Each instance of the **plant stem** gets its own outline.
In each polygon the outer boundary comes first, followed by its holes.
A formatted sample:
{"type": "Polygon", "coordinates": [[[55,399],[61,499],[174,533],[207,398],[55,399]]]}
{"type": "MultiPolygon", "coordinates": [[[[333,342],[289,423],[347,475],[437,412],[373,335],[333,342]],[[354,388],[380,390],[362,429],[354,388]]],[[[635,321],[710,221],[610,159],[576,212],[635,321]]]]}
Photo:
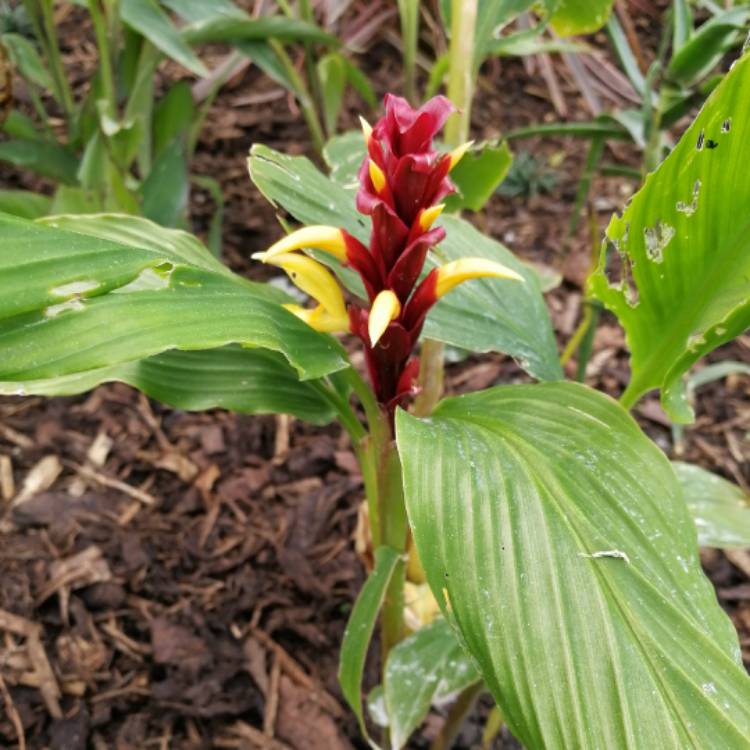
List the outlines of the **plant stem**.
{"type": "MultiPolygon", "coordinates": [[[[474,82],[474,42],[477,8],[477,0],[451,0],[451,36],[449,54],[449,65],[448,96],[459,111],[448,118],[445,130],[446,145],[454,147],[466,141],[469,133],[474,82]]],[[[431,413],[442,395],[444,376],[444,343],[427,339],[422,342],[419,383],[420,391],[414,405],[414,414],[425,417],[431,413]]]]}
{"type": "Polygon", "coordinates": [[[324,142],[324,134],[312,99],[306,85],[283,46],[277,39],[269,39],[268,43],[274,51],[283,67],[288,78],[293,88],[293,92],[297,98],[310,133],[313,146],[318,154],[322,153],[324,142]]]}
{"type": "Polygon", "coordinates": [[[466,718],[472,709],[484,686],[480,680],[462,691],[452,705],[440,734],[434,739],[430,746],[430,750],[450,750],[466,718]]]}
{"type": "MultiPolygon", "coordinates": [[[[316,113],[316,118],[319,123],[321,119],[319,114],[322,109],[323,96],[322,95],[322,86],[315,60],[313,46],[311,42],[304,42],[304,53],[305,69],[309,86],[312,92],[311,98],[313,107],[316,113]]],[[[299,17],[303,20],[313,24],[315,23],[314,14],[310,0],[299,0],[298,5],[299,17]]],[[[329,139],[334,133],[329,131],[327,133],[329,139]]]]}
{"type": "Polygon", "coordinates": [[[451,116],[446,123],[445,138],[447,145],[455,147],[467,140],[470,127],[471,109],[474,85],[474,42],[478,0],[451,0],[451,36],[449,54],[449,75],[447,91],[448,97],[458,109],[458,113],[451,116]]]}
{"type": "Polygon", "coordinates": [[[37,36],[44,49],[46,60],[50,67],[55,97],[63,110],[69,125],[73,110],[73,96],[64,69],[55,31],[52,0],[24,0],[24,5],[32,21],[37,36]]]}
{"type": "Polygon", "coordinates": [[[414,105],[417,97],[416,88],[416,56],[419,28],[419,0],[398,0],[404,56],[404,92],[407,99],[414,105]]]}
{"type": "Polygon", "coordinates": [[[116,117],[116,92],[109,42],[105,20],[99,5],[99,0],[88,0],[88,7],[94,29],[96,41],[99,52],[101,77],[103,93],[108,107],[108,115],[112,118],[116,117]]]}
{"type": "Polygon", "coordinates": [[[400,460],[394,440],[389,440],[381,454],[380,475],[380,518],[383,544],[404,553],[403,558],[395,568],[384,599],[381,616],[381,650],[383,675],[389,652],[404,636],[404,607],[405,559],[407,539],[407,520],[404,499],[400,460]]]}

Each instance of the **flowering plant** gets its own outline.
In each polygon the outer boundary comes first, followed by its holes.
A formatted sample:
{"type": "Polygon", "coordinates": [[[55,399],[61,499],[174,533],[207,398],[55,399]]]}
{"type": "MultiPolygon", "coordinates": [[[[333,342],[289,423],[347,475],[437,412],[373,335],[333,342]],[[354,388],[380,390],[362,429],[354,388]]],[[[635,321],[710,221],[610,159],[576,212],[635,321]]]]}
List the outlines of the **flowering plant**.
{"type": "Polygon", "coordinates": [[[35,222],[0,215],[0,393],[56,395],[78,393],[109,380],[121,380],[180,409],[222,407],[250,413],[281,411],[321,424],[337,418],[348,433],[361,467],[372,538],[371,568],[351,614],[341,651],[340,686],[366,734],[362,681],[366,654],[379,618],[383,687],[368,696],[391,747],[402,748],[433,702],[455,699],[444,739],[482,688],[492,693],[509,728],[530,749],[750,748],[750,686],[735,632],[699,566],[696,531],[674,469],[625,410],[650,389],[661,388],[663,405],[675,419],[690,419],[680,377],[699,357],[746,329],[750,247],[744,213],[750,201],[750,173],[741,168],[750,131],[750,56],[735,65],[672,153],[611,225],[590,291],[619,316],[631,346],[633,376],[620,404],[581,384],[565,382],[536,273],[500,245],[457,217],[441,214],[441,201],[452,189],[449,173],[466,148],[444,155],[431,143],[451,108],[441,97],[416,110],[389,96],[384,117],[365,136],[357,193],[322,175],[307,161],[255,146],[251,154],[251,175],[262,191],[305,225],[258,256],[279,267],[316,303],[302,308],[281,290],[238,277],[214,258],[196,238],[129,215],[57,216],[35,222]],[[510,353],[538,383],[510,384],[443,400],[428,418],[409,413],[420,334],[465,348],[510,353]],[[331,332],[352,332],[363,344],[370,385],[361,376],[331,332]],[[348,303],[339,280],[353,293],[348,303]]]}
{"type": "Polygon", "coordinates": [[[318,331],[354,333],[364,345],[367,368],[377,400],[392,416],[393,410],[415,392],[419,363],[413,354],[429,309],[443,296],[460,283],[473,278],[488,277],[524,280],[518,273],[496,262],[481,258],[463,258],[432,270],[420,281],[427,254],[445,238],[445,228],[432,226],[445,207],[439,201],[455,190],[448,176],[471,144],[466,144],[445,155],[433,149],[433,139],[454,108],[446,97],[436,96],[417,111],[399,96],[385,96],[385,116],[372,128],[362,120],[367,153],[360,168],[356,204],[359,211],[372,219],[369,248],[345,230],[326,226],[312,226],[300,229],[253,257],[284,269],[295,284],[319,303],[312,310],[291,304],[287,308],[318,331]],[[292,252],[307,247],[321,248],[358,272],[366,291],[369,307],[355,302],[347,307],[342,293],[332,274],[316,261],[292,252]]]}

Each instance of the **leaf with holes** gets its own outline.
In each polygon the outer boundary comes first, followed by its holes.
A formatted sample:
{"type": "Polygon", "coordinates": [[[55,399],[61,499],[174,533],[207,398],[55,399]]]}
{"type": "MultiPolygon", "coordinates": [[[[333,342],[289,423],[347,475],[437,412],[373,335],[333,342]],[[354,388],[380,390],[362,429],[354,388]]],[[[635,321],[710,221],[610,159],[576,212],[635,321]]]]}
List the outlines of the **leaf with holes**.
{"type": "Polygon", "coordinates": [[[695,530],[671,465],[623,408],[609,398],[577,383],[506,386],[443,401],[429,419],[420,420],[400,410],[396,421],[410,525],[432,591],[478,665],[511,730],[529,750],[747,748],[750,735],[750,680],[742,665],[737,636],[700,567],[695,530]]]}
{"type": "Polygon", "coordinates": [[[662,404],[675,422],[688,422],[692,417],[681,377],[700,357],[743,332],[750,324],[750,172],[746,168],[747,144],[750,139],[750,54],[737,61],[668,158],[650,176],[621,216],[611,219],[598,269],[590,279],[590,291],[617,315],[624,327],[631,352],[632,379],[622,402],[631,407],[648,389],[662,388],[662,404]],[[618,262],[622,271],[616,279],[607,262],[618,262]]]}

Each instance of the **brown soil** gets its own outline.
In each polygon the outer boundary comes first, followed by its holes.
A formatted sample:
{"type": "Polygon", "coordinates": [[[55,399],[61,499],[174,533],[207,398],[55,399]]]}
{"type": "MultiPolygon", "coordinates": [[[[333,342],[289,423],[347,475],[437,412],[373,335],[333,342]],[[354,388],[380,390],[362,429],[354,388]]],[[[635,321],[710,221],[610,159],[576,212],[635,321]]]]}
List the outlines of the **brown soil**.
{"type": "MultiPolygon", "coordinates": [[[[0,400],[0,467],[9,466],[15,489],[0,522],[0,632],[2,636],[0,747],[17,747],[15,718],[30,750],[255,748],[313,750],[365,747],[336,683],[338,644],[364,573],[352,543],[363,484],[347,439],[335,425],[317,429],[282,417],[245,417],[217,411],[197,415],[166,409],[123,386],[109,385],[75,399],[8,398],[0,400]]],[[[248,257],[278,235],[274,214],[246,177],[245,157],[251,144],[259,141],[289,152],[309,152],[307,133],[295,104],[252,67],[222,91],[203,134],[193,171],[219,178],[227,201],[224,236],[226,260],[239,272],[253,273],[248,257]]],[[[524,257],[561,270],[565,281],[548,296],[556,332],[564,345],[578,322],[592,243],[586,217],[570,242],[563,241],[586,151],[584,144],[562,138],[516,144],[558,162],[558,183],[551,192],[528,199],[494,198],[478,222],[524,257]]],[[[701,390],[696,423],[686,430],[679,456],[750,486],[748,379],[730,378],[701,390]]],[[[549,85],[539,68],[512,59],[484,66],[474,131],[487,138],[519,125],[556,119],[549,85]]],[[[741,635],[745,658],[750,660],[750,556],[705,552],[704,564],[741,635]]],[[[616,396],[629,377],[624,339],[614,319],[605,315],[597,335],[586,382],[616,396]]],[[[448,391],[463,392],[526,378],[508,358],[492,354],[449,365],[448,391]]],[[[399,88],[399,56],[388,41],[379,41],[362,61],[380,93],[399,88]]],[[[625,179],[597,178],[592,194],[598,197],[588,213],[600,228],[633,190],[625,179]]],[[[643,428],[671,456],[676,455],[669,425],[654,396],[636,409],[643,428]]],[[[554,65],[561,98],[570,116],[588,117],[579,92],[560,65],[554,65]]],[[[487,705],[484,701],[463,730],[457,747],[477,748],[487,705]]],[[[750,360],[750,337],[745,335],[710,358],[750,360]]],[[[84,72],[91,67],[90,46],[68,42],[67,61],[84,72]]],[[[206,231],[210,203],[198,192],[191,206],[197,232],[206,231]]],[[[409,747],[426,748],[443,720],[436,712],[409,747]]],[[[644,40],[653,39],[660,19],[636,15],[644,40]]],[[[3,166],[2,185],[40,184],[3,166]]],[[[353,126],[360,103],[350,96],[343,124],[353,126]]],[[[616,155],[637,166],[637,154],[620,145],[616,155]]],[[[496,738],[493,748],[518,747],[505,735],[496,738]]],[[[371,686],[377,678],[374,663],[366,676],[371,686]]]]}

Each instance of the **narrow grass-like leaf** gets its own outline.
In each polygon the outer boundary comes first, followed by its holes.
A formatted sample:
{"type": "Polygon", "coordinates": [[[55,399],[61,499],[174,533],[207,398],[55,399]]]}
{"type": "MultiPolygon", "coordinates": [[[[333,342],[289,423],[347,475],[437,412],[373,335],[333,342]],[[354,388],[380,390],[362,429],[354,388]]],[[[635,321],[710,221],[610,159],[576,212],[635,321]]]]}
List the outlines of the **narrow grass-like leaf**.
{"type": "Polygon", "coordinates": [[[157,48],[195,74],[201,76],[207,75],[208,71],[155,0],[120,0],[120,16],[125,23],[147,39],[157,48]]]}
{"type": "Polygon", "coordinates": [[[362,704],[362,679],[366,656],[380,609],[384,599],[387,588],[400,557],[397,551],[389,547],[381,546],[375,552],[375,562],[374,567],[358,596],[347,624],[341,648],[339,671],[338,675],[343,695],[357,717],[363,734],[367,737],[362,704]]]}
{"type": "Polygon", "coordinates": [[[410,524],[430,587],[476,661],[511,730],[528,750],[623,750],[750,747],[750,679],[742,665],[737,636],[699,565],[696,532],[671,465],[623,408],[609,398],[577,383],[506,386],[443,401],[429,419],[421,420],[399,411],[396,422],[410,524]]]}

